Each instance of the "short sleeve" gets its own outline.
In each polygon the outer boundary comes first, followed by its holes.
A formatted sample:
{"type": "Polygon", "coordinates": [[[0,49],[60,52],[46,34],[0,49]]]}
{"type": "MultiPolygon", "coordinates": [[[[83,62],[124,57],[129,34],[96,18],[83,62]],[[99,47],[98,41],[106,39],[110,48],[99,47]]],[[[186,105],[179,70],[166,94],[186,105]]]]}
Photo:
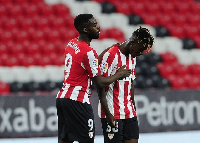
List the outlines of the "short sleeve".
{"type": "Polygon", "coordinates": [[[98,65],[98,57],[97,53],[93,50],[90,50],[90,51],[86,53],[83,57],[82,63],[81,66],[87,70],[89,77],[94,77],[100,75],[100,69],[98,65]]]}
{"type": "Polygon", "coordinates": [[[114,58],[113,54],[112,54],[108,52],[106,52],[103,57],[100,67],[101,71],[101,75],[105,77],[110,76],[112,75],[114,68],[116,64],[115,65],[114,60],[113,56],[114,58]]]}

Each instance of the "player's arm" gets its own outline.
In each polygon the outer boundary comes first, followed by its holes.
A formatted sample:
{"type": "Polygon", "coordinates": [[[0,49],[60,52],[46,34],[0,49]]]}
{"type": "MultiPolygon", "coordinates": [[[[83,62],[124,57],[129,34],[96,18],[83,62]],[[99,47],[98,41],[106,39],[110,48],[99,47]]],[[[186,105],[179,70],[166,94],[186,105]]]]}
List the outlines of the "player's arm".
{"type": "Polygon", "coordinates": [[[117,122],[113,115],[110,113],[107,103],[105,89],[104,87],[102,88],[98,88],[98,94],[101,105],[101,107],[102,107],[104,112],[106,116],[107,123],[113,128],[117,128],[117,122]]]}
{"type": "MultiPolygon", "coordinates": [[[[104,87],[114,82],[119,79],[122,79],[127,77],[131,74],[131,70],[129,69],[125,69],[126,66],[125,65],[119,68],[117,73],[111,76],[107,76],[101,77],[103,76],[97,76],[97,77],[93,79],[97,87],[104,87]]],[[[103,56],[112,46],[108,48],[103,51],[98,58],[98,63],[101,63],[103,59],[103,56]]],[[[109,59],[110,58],[106,59],[109,60],[109,59]]],[[[107,62],[109,63],[108,60],[107,62]]]]}
{"type": "Polygon", "coordinates": [[[135,112],[136,110],[136,109],[134,97],[134,83],[132,79],[131,86],[131,99],[134,106],[135,112]]]}
{"type": "Polygon", "coordinates": [[[117,73],[111,76],[106,77],[100,76],[93,77],[93,81],[94,81],[96,86],[99,87],[104,87],[116,81],[116,80],[125,78],[129,76],[130,76],[131,72],[131,70],[129,69],[124,69],[126,66],[125,65],[121,67],[120,68],[117,73]]]}

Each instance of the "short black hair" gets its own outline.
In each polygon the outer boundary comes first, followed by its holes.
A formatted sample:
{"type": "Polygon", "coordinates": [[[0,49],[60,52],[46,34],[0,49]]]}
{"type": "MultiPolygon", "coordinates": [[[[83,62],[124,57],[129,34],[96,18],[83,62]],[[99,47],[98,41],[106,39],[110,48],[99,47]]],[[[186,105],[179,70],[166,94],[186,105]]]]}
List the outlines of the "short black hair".
{"type": "Polygon", "coordinates": [[[152,47],[154,42],[154,38],[153,37],[150,33],[150,31],[146,28],[142,28],[141,25],[138,29],[133,32],[133,34],[136,38],[138,43],[141,43],[143,45],[144,49],[147,49],[152,47]]]}
{"type": "Polygon", "coordinates": [[[88,25],[89,19],[90,19],[94,16],[91,14],[80,14],[76,16],[74,20],[74,25],[77,31],[80,33],[82,30],[86,25],[87,23],[88,25]]]}

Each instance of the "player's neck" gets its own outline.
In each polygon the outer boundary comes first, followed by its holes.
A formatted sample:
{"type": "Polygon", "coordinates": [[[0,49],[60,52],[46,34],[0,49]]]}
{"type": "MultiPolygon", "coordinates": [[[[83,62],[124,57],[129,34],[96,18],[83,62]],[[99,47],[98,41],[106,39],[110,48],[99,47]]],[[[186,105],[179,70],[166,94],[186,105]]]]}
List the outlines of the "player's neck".
{"type": "Polygon", "coordinates": [[[119,43],[119,48],[122,53],[126,56],[130,55],[128,54],[127,53],[126,45],[127,45],[126,41],[124,42],[120,44],[119,43]]]}
{"type": "Polygon", "coordinates": [[[83,41],[87,43],[89,45],[90,45],[91,39],[87,38],[89,37],[83,34],[80,34],[77,39],[79,40],[77,41],[83,41]]]}

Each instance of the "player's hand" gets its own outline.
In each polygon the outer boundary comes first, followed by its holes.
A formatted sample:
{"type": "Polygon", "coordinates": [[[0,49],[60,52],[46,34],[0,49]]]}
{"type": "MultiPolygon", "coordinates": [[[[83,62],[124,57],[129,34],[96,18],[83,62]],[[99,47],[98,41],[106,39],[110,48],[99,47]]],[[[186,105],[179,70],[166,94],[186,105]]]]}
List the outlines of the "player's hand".
{"type": "Polygon", "coordinates": [[[124,78],[129,77],[131,73],[131,69],[125,69],[126,65],[124,65],[120,67],[117,73],[118,75],[119,73],[119,78],[120,80],[124,78]]]}
{"type": "Polygon", "coordinates": [[[112,114],[108,114],[110,115],[106,115],[106,119],[108,124],[113,128],[118,128],[118,122],[117,121],[112,114]]]}

